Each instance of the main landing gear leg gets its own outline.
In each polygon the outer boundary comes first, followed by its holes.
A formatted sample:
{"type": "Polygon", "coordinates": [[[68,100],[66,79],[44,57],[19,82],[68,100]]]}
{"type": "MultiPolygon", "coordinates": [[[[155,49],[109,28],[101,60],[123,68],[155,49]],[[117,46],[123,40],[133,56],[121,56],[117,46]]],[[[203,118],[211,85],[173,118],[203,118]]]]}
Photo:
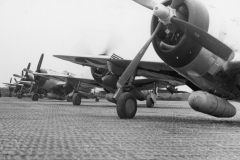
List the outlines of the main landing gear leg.
{"type": "Polygon", "coordinates": [[[74,106],[75,105],[80,105],[81,103],[81,97],[80,93],[74,93],[73,96],[72,101],[74,106]]]}
{"type": "Polygon", "coordinates": [[[158,88],[156,86],[156,82],[154,82],[154,86],[153,93],[151,93],[147,96],[146,103],[147,108],[151,108],[154,107],[155,102],[156,104],[157,92],[158,88]]]}
{"type": "Polygon", "coordinates": [[[36,90],[31,93],[32,89],[31,87],[30,92],[32,101],[38,101],[39,97],[40,97],[38,93],[40,93],[38,91],[38,87],[35,89],[36,90]]]}
{"type": "Polygon", "coordinates": [[[81,94],[76,91],[78,90],[80,85],[80,80],[79,83],[75,84],[73,91],[67,96],[70,98],[71,98],[73,105],[78,105],[78,107],[81,103],[81,94]]]}
{"type": "Polygon", "coordinates": [[[136,73],[137,73],[137,71],[133,72],[135,73],[130,79],[127,85],[123,87],[118,89],[115,94],[114,97],[117,103],[116,108],[118,116],[121,119],[131,119],[135,117],[137,110],[137,102],[135,96],[131,93],[130,92],[133,87],[133,85],[136,73]]]}
{"type": "Polygon", "coordinates": [[[137,111],[137,103],[136,99],[133,94],[129,92],[124,92],[126,93],[122,93],[119,97],[117,102],[117,106],[116,107],[117,113],[120,119],[129,119],[134,118],[137,111]]]}
{"type": "Polygon", "coordinates": [[[22,99],[23,95],[22,91],[23,89],[23,85],[20,90],[18,95],[17,96],[18,99],[22,99]]]}

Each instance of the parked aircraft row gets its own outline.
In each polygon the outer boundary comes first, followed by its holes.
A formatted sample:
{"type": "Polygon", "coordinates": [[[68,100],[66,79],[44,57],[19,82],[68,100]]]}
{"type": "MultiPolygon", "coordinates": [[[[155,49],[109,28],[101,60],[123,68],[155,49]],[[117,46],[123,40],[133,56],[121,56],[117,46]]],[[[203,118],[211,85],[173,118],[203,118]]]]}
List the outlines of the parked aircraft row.
{"type": "MultiPolygon", "coordinates": [[[[41,57],[36,72],[31,71],[29,67],[23,70],[27,73],[22,77],[21,81],[29,81],[37,87],[32,95],[32,99],[36,100],[39,94],[37,90],[41,89],[48,92],[49,97],[60,99],[67,96],[72,101],[74,105],[79,105],[82,94],[79,90],[80,85],[82,86],[87,85],[101,87],[107,92],[106,99],[110,102],[115,103],[118,116],[122,119],[133,118],[137,111],[137,100],[146,100],[147,107],[152,107],[156,101],[158,88],[164,88],[173,93],[178,91],[174,87],[181,85],[187,85],[194,91],[189,98],[189,104],[194,110],[208,114],[217,117],[233,117],[236,113],[236,108],[227,101],[232,100],[239,101],[240,95],[240,82],[239,78],[240,62],[238,58],[240,31],[234,25],[226,21],[219,10],[198,0],[166,0],[159,4],[153,0],[133,0],[137,3],[153,11],[153,15],[151,25],[151,36],[133,60],[125,60],[115,54],[110,58],[99,56],[81,56],[55,55],[55,57],[77,64],[90,67],[94,80],[85,79],[70,75],[59,73],[41,68],[43,56],[41,57]],[[159,57],[164,61],[162,62],[140,61],[151,43],[159,57]],[[154,90],[150,93],[143,92],[146,90],[154,90]],[[143,79],[137,79],[138,76],[147,77],[143,79]]],[[[19,84],[15,86],[15,90],[19,85],[19,84]]],[[[10,91],[12,89],[10,84],[10,91]]],[[[22,85],[26,83],[20,83],[22,85]]]]}
{"type": "MultiPolygon", "coordinates": [[[[94,96],[88,92],[86,92],[86,89],[91,89],[96,87],[105,89],[106,94],[106,98],[109,102],[116,103],[112,98],[114,93],[117,88],[116,84],[119,76],[122,72],[127,66],[119,67],[114,69],[114,61],[117,63],[129,63],[129,60],[124,60],[120,57],[114,54],[109,58],[101,56],[97,57],[79,57],[83,62],[86,60],[82,65],[91,67],[91,72],[94,79],[95,80],[75,76],[75,75],[67,73],[59,73],[49,69],[45,69],[41,68],[42,63],[44,55],[42,54],[39,61],[37,68],[35,72],[30,69],[30,62],[28,67],[23,69],[22,75],[13,74],[13,76],[17,77],[22,79],[19,81],[15,80],[16,84],[6,83],[9,86],[10,96],[12,91],[17,92],[17,97],[22,98],[23,96],[27,96],[31,97],[33,101],[37,101],[39,97],[43,98],[42,94],[51,99],[64,100],[71,101],[75,105],[80,105],[81,101],[81,98],[96,98],[96,101],[98,101],[98,97],[94,96]],[[102,66],[96,63],[94,63],[100,60],[102,61],[102,66]]],[[[157,76],[149,76],[148,78],[135,79],[133,86],[134,87],[131,91],[135,98],[142,101],[146,100],[147,107],[152,107],[156,101],[157,93],[160,87],[165,92],[176,93],[180,92],[175,89],[175,87],[184,84],[184,80],[182,81],[179,79],[178,81],[174,80],[169,81],[167,74],[159,80],[157,76]],[[152,93],[147,91],[152,90],[152,93]]],[[[150,62],[143,62],[146,67],[149,64],[155,64],[150,62]]],[[[150,75],[153,73],[148,73],[150,75]]],[[[143,76],[142,74],[139,75],[143,76]]]]}
{"type": "Polygon", "coordinates": [[[42,54],[39,61],[36,71],[34,73],[30,68],[30,62],[28,67],[23,69],[22,74],[22,75],[13,74],[13,76],[20,78],[20,81],[15,80],[16,83],[12,84],[10,79],[10,83],[3,83],[9,86],[10,96],[11,98],[13,90],[16,93],[18,98],[22,98],[24,96],[30,96],[33,101],[38,101],[38,98],[48,97],[50,99],[64,100],[67,99],[67,101],[72,101],[74,105],[80,105],[81,101],[81,98],[96,98],[96,101],[99,101],[98,97],[90,93],[91,89],[97,87],[101,87],[97,82],[91,79],[86,79],[77,77],[69,72],[58,73],[50,69],[45,69],[41,68],[42,63],[44,54],[42,54]],[[62,77],[66,78],[61,78],[51,77],[53,74],[62,77]],[[24,70],[26,75],[23,75],[24,70]],[[29,94],[23,94],[27,92],[29,94]]]}

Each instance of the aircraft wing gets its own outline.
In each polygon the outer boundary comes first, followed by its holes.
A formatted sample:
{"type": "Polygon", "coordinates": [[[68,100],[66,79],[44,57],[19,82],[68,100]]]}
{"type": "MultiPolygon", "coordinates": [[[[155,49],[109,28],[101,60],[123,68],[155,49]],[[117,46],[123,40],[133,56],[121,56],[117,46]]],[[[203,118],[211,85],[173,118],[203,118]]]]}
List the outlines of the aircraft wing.
{"type": "MultiPolygon", "coordinates": [[[[58,55],[54,55],[54,57],[55,57],[78,64],[85,66],[100,68],[106,68],[107,70],[107,61],[113,62],[117,66],[126,68],[131,62],[131,60],[117,59],[110,59],[110,57],[94,56],[96,57],[90,56],[76,56],[58,55]]],[[[173,71],[166,63],[160,62],[141,61],[138,67],[141,68],[157,71],[162,70],[169,71],[173,71]]]]}
{"type": "MultiPolygon", "coordinates": [[[[174,83],[180,83],[177,85],[182,85],[186,83],[186,79],[180,75],[166,64],[167,63],[161,62],[141,61],[139,65],[138,66],[138,71],[137,75],[139,76],[143,76],[149,78],[155,78],[159,80],[166,81],[170,81],[174,83]]],[[[123,69],[126,69],[129,64],[130,64],[131,60],[117,59],[111,59],[110,57],[94,56],[96,57],[90,56],[75,56],[59,55],[55,55],[53,56],[76,64],[78,64],[83,66],[87,66],[91,67],[108,69],[107,63],[108,61],[119,67],[123,69]]]]}
{"type": "Polygon", "coordinates": [[[2,83],[9,86],[23,86],[23,84],[16,84],[6,83],[2,83]]]}
{"type": "Polygon", "coordinates": [[[20,81],[20,83],[24,84],[32,86],[30,85],[35,84],[35,82],[27,81],[20,81]]]}
{"type": "Polygon", "coordinates": [[[53,79],[58,80],[63,82],[59,82],[58,85],[63,85],[67,83],[73,83],[80,82],[80,85],[83,87],[101,87],[99,88],[103,87],[94,80],[85,78],[83,78],[75,76],[67,75],[61,74],[63,75],[54,74],[38,73],[34,73],[32,74],[37,75],[43,77],[47,79],[53,79]]]}

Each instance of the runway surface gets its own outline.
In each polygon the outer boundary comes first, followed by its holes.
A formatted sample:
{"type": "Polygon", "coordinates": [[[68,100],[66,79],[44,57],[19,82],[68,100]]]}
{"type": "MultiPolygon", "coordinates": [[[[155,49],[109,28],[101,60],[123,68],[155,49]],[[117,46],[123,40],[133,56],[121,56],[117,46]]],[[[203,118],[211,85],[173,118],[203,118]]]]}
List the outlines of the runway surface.
{"type": "Polygon", "coordinates": [[[68,102],[57,101],[45,99],[41,99],[37,102],[33,102],[28,97],[20,100],[16,98],[0,98],[0,160],[9,159],[35,159],[44,160],[48,159],[52,160],[57,159],[77,159],[84,160],[93,159],[112,160],[117,159],[121,160],[126,159],[133,160],[137,159],[141,160],[150,159],[184,159],[240,159],[240,104],[234,102],[233,105],[235,105],[239,113],[234,117],[229,119],[218,119],[195,111],[190,108],[187,102],[163,101],[158,101],[154,108],[149,109],[145,107],[145,102],[139,102],[139,107],[135,118],[130,120],[121,120],[117,116],[115,105],[104,100],[100,100],[98,103],[93,100],[87,100],[83,99],[81,106],[74,106],[68,102]]]}

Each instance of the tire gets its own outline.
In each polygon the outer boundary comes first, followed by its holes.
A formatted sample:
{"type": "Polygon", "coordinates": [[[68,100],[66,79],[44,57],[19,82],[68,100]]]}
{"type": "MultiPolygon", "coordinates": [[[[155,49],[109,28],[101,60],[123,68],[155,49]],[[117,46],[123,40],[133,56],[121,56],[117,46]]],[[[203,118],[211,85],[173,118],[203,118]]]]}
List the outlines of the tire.
{"type": "Polygon", "coordinates": [[[95,102],[99,102],[99,99],[97,98],[96,97],[95,102]]]}
{"type": "Polygon", "coordinates": [[[129,119],[134,118],[137,111],[137,103],[136,98],[133,96],[134,95],[128,92],[124,92],[126,93],[122,93],[119,98],[117,102],[116,110],[117,110],[118,117],[121,119],[129,119]]]}
{"type": "Polygon", "coordinates": [[[20,99],[22,99],[23,95],[22,97],[22,94],[18,94],[17,98],[20,99]]]}
{"type": "Polygon", "coordinates": [[[73,96],[72,101],[73,105],[80,105],[81,103],[81,95],[79,93],[75,93],[73,96]]]}
{"type": "Polygon", "coordinates": [[[67,98],[67,102],[72,102],[72,100],[68,95],[67,98]]]}
{"type": "Polygon", "coordinates": [[[32,101],[38,101],[38,97],[39,99],[38,94],[34,93],[33,95],[32,93],[31,99],[32,97],[32,101]]]}
{"type": "Polygon", "coordinates": [[[147,97],[146,104],[147,108],[152,108],[154,105],[154,103],[152,99],[150,93],[147,97]]]}
{"type": "Polygon", "coordinates": [[[12,94],[9,94],[9,97],[12,97],[12,94]]]}

